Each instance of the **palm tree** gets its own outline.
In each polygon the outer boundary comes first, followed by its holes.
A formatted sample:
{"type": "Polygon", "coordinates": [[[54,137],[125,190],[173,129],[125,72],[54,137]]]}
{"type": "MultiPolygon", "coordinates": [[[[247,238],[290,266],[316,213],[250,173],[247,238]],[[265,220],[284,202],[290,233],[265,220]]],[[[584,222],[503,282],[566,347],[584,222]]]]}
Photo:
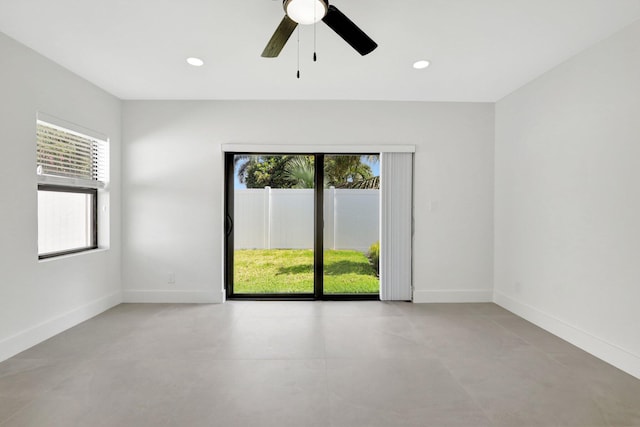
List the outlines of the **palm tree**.
{"type": "Polygon", "coordinates": [[[343,188],[358,189],[380,189],[380,176],[372,176],[372,177],[365,179],[353,182],[343,188]]]}
{"type": "Polygon", "coordinates": [[[293,156],[286,164],[284,167],[284,172],[283,176],[293,183],[291,188],[314,188],[315,180],[315,170],[313,160],[313,158],[308,156],[293,156]]]}

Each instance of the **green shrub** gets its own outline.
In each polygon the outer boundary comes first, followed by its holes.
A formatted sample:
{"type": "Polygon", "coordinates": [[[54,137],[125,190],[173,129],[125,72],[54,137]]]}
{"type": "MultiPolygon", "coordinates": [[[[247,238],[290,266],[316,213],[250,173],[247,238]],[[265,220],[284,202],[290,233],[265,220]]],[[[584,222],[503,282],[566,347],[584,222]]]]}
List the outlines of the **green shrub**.
{"type": "Polygon", "coordinates": [[[379,266],[380,246],[380,242],[378,241],[371,245],[370,247],[367,255],[376,272],[377,275],[379,275],[379,266]]]}

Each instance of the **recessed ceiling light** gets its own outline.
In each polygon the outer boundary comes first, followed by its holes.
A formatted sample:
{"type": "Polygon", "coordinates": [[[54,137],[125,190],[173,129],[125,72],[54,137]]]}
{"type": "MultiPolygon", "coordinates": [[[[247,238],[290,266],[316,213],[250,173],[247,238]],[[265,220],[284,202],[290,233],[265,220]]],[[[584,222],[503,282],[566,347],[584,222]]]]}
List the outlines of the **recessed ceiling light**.
{"type": "Polygon", "coordinates": [[[188,64],[189,64],[196,67],[199,67],[204,65],[204,61],[202,59],[195,57],[190,57],[186,60],[188,64]]]}
{"type": "Polygon", "coordinates": [[[419,61],[418,61],[413,64],[413,68],[418,69],[424,69],[430,66],[430,62],[426,60],[421,60],[419,61]]]}

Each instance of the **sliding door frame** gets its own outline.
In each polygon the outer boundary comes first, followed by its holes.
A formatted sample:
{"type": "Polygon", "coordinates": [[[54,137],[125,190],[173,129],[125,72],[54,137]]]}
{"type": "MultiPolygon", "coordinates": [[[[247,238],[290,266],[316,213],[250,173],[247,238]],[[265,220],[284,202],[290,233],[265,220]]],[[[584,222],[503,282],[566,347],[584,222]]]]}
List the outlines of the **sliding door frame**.
{"type": "MultiPolygon", "coordinates": [[[[226,151],[224,155],[224,172],[225,176],[224,197],[224,275],[226,298],[240,300],[380,300],[380,293],[370,294],[324,294],[324,157],[333,153],[285,152],[242,152],[226,151]],[[255,294],[245,293],[239,294],[234,291],[234,203],[235,179],[235,168],[234,159],[235,155],[289,155],[312,156],[314,161],[314,293],[265,293],[255,294]]],[[[336,155],[365,155],[373,153],[336,153],[336,155]]]]}
{"type": "MultiPolygon", "coordinates": [[[[227,299],[244,300],[299,300],[306,301],[316,299],[316,288],[315,277],[317,273],[315,264],[316,260],[315,249],[317,245],[317,236],[314,231],[314,291],[309,293],[236,293],[234,289],[234,213],[235,171],[234,157],[237,155],[270,155],[279,156],[290,155],[313,156],[315,154],[307,153],[278,153],[262,152],[258,153],[254,152],[225,152],[225,233],[225,287],[227,299]]],[[[317,169],[315,167],[314,182],[317,182],[317,169]]],[[[317,225],[314,225],[314,229],[317,230],[317,225]]]]}
{"type": "Polygon", "coordinates": [[[324,295],[324,202],[324,154],[315,153],[314,156],[314,299],[318,300],[323,299],[324,295]]]}

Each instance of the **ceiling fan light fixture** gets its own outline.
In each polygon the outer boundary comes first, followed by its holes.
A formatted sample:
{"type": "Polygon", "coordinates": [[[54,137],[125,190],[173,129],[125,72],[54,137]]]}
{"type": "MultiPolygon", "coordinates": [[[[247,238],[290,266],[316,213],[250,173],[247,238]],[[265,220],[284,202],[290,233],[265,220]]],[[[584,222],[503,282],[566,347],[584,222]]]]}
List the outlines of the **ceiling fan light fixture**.
{"type": "Polygon", "coordinates": [[[285,0],[283,5],[286,13],[289,18],[298,24],[307,25],[315,24],[324,18],[328,11],[328,5],[326,0],[285,0]]]}

